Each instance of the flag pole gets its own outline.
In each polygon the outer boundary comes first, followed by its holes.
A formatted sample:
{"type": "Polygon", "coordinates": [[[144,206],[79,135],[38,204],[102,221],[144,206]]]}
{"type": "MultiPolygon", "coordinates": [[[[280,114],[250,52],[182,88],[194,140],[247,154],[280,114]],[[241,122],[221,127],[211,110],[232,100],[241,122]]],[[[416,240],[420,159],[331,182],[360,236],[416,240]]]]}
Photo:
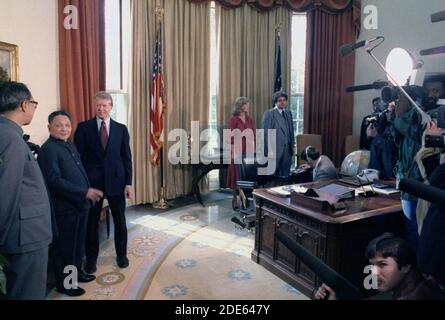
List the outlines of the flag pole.
{"type": "Polygon", "coordinates": [[[278,22],[275,26],[275,72],[274,79],[275,77],[274,89],[274,93],[278,91],[282,91],[283,87],[282,86],[281,59],[281,28],[283,24],[278,22]]]}
{"type": "MultiPolygon", "coordinates": [[[[166,201],[165,196],[164,172],[164,148],[166,144],[165,139],[165,126],[164,107],[162,110],[162,128],[163,126],[162,135],[162,139],[163,143],[162,148],[160,154],[160,169],[161,181],[160,200],[152,204],[153,208],[158,209],[166,209],[170,208],[170,204],[166,201]]],[[[162,21],[164,13],[164,9],[160,7],[155,8],[155,13],[158,23],[157,27],[162,39],[162,21]]],[[[162,47],[163,42],[162,40],[161,47],[162,47]]],[[[161,61],[162,66],[163,61],[161,61]]]]}

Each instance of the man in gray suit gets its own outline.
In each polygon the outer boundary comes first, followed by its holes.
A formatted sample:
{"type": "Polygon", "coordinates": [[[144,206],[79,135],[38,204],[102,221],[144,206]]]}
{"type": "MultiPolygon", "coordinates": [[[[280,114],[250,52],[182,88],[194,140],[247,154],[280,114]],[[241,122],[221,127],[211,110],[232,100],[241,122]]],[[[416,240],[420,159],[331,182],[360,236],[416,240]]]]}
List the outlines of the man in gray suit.
{"type": "Polygon", "coordinates": [[[294,130],[292,114],[287,108],[288,95],[283,92],[276,92],[273,97],[273,101],[274,107],[266,111],[263,116],[262,126],[264,130],[265,156],[268,157],[274,157],[276,160],[276,166],[277,166],[275,174],[281,177],[288,177],[290,173],[290,170],[294,153],[295,146],[294,130]],[[276,150],[275,154],[269,154],[268,145],[268,129],[276,130],[276,141],[271,142],[271,145],[276,145],[276,150]]]}
{"type": "Polygon", "coordinates": [[[324,155],[320,155],[320,153],[315,148],[311,146],[307,146],[301,155],[301,159],[307,163],[313,170],[313,181],[329,180],[338,178],[337,173],[335,166],[332,162],[328,157],[324,155]]]}
{"type": "Polygon", "coordinates": [[[0,86],[0,189],[2,193],[0,204],[0,253],[7,259],[7,265],[5,271],[7,282],[7,299],[42,300],[46,297],[46,281],[48,257],[48,247],[52,239],[51,220],[51,210],[46,187],[41,171],[30,149],[23,139],[23,131],[21,127],[30,124],[38,103],[34,101],[31,93],[25,84],[14,82],[6,82],[0,86]]]}

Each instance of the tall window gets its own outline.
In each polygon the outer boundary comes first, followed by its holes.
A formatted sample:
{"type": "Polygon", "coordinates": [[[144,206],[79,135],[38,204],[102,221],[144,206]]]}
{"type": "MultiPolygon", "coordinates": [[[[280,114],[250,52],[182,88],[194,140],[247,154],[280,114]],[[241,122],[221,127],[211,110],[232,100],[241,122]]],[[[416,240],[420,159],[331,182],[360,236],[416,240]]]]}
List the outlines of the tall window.
{"type": "Polygon", "coordinates": [[[130,36],[131,36],[130,23],[130,2],[121,0],[106,0],[105,5],[105,32],[106,38],[105,42],[106,52],[106,89],[112,96],[114,101],[114,105],[111,116],[116,121],[128,125],[128,87],[130,36]]]}
{"type": "MultiPolygon", "coordinates": [[[[211,74],[210,93],[209,128],[213,130],[210,131],[209,140],[210,154],[212,155],[217,148],[219,143],[217,135],[213,134],[218,128],[217,109],[216,105],[217,95],[218,71],[218,56],[217,45],[216,22],[216,11],[215,2],[212,1],[211,6],[210,13],[211,35],[211,68],[210,72],[211,74]]],[[[209,173],[209,190],[215,190],[219,189],[219,169],[217,172],[216,170],[209,173]]]]}
{"type": "MultiPolygon", "coordinates": [[[[217,46],[216,23],[216,11],[215,4],[216,3],[212,2],[210,12],[211,36],[211,67],[210,74],[211,72],[210,95],[210,103],[209,122],[209,126],[212,130],[213,133],[217,128],[217,109],[216,105],[217,95],[218,69],[218,57],[217,46]]],[[[210,135],[209,140],[209,144],[213,150],[218,147],[218,140],[216,135],[210,135]]]]}
{"type": "Polygon", "coordinates": [[[292,21],[292,44],[291,67],[291,96],[290,105],[294,120],[295,135],[301,134],[303,133],[304,113],[304,96],[305,74],[306,50],[306,14],[300,14],[294,13],[292,21]]]}

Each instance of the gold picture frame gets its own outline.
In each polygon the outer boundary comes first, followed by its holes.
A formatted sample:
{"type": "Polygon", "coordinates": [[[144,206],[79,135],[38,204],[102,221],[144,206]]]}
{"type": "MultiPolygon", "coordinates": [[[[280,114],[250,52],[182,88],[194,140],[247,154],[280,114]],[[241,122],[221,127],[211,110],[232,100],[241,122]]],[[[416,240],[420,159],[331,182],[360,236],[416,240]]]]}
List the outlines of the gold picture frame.
{"type": "Polygon", "coordinates": [[[0,41],[0,83],[6,81],[18,81],[18,70],[19,66],[18,59],[18,46],[16,45],[3,42],[0,41]]]}

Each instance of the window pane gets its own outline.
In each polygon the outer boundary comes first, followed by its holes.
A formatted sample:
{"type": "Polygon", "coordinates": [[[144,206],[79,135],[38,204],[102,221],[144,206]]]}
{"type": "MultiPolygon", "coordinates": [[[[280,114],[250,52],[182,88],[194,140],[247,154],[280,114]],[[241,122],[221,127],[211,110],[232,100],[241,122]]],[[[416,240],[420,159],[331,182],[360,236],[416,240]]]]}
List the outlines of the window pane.
{"type": "Polygon", "coordinates": [[[306,14],[294,14],[292,21],[292,35],[291,80],[291,109],[294,119],[294,123],[295,135],[303,133],[304,111],[304,95],[306,51],[306,14]]]}
{"type": "Polygon", "coordinates": [[[120,17],[120,0],[106,0],[105,9],[105,22],[106,44],[105,42],[106,50],[106,90],[121,90],[121,69],[120,34],[120,28],[121,24],[120,17]]]}
{"type": "Polygon", "coordinates": [[[111,114],[111,118],[117,122],[118,122],[127,126],[128,126],[128,95],[124,93],[111,93],[111,95],[113,99],[113,108],[111,114]]]}
{"type": "MultiPolygon", "coordinates": [[[[212,129],[217,130],[217,109],[216,109],[218,72],[218,59],[217,48],[216,25],[216,11],[214,3],[212,3],[210,11],[211,37],[211,78],[210,89],[211,93],[210,100],[210,111],[209,113],[210,117],[209,122],[209,127],[212,129]]],[[[218,140],[216,135],[209,135],[209,146],[213,149],[218,147],[218,140]]]]}

